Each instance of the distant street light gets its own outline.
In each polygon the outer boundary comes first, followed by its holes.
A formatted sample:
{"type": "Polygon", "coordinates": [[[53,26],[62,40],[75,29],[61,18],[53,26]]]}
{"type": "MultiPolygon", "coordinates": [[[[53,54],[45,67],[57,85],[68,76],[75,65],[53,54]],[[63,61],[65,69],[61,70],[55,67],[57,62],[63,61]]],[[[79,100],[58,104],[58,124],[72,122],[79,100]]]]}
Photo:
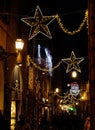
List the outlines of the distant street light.
{"type": "Polygon", "coordinates": [[[56,88],[55,91],[55,93],[59,93],[59,88],[56,88]]]}
{"type": "Polygon", "coordinates": [[[76,78],[77,76],[77,72],[75,71],[73,71],[71,75],[72,75],[73,78],[76,78]]]}

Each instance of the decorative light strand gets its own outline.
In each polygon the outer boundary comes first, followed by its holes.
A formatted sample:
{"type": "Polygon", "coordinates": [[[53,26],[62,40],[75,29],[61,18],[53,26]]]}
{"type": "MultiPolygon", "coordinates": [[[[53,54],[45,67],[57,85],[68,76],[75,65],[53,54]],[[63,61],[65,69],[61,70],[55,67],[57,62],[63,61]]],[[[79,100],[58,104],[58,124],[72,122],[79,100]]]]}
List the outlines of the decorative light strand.
{"type": "Polygon", "coordinates": [[[64,104],[68,104],[69,105],[74,104],[72,105],[76,104],[77,101],[78,103],[79,99],[78,99],[71,94],[70,93],[66,93],[66,95],[64,96],[60,96],[60,95],[55,93],[55,95],[59,97],[61,100],[62,98],[62,103],[64,104]]]}
{"type": "Polygon", "coordinates": [[[88,10],[86,10],[85,14],[87,27],[86,27],[88,30],[88,10]]]}
{"type": "Polygon", "coordinates": [[[63,32],[69,34],[70,35],[74,35],[79,32],[80,32],[83,27],[85,24],[86,22],[87,26],[88,29],[88,9],[87,11],[86,9],[84,18],[82,22],[79,26],[78,29],[71,31],[70,31],[65,27],[64,26],[60,17],[57,13],[56,16],[56,18],[59,25],[63,32]]]}
{"type": "Polygon", "coordinates": [[[30,63],[36,68],[40,70],[45,72],[49,72],[54,70],[59,67],[62,62],[63,61],[59,61],[56,66],[53,67],[48,69],[44,68],[42,68],[35,63],[30,57],[28,54],[27,59],[27,66],[30,66],[30,63]]]}
{"type": "MultiPolygon", "coordinates": [[[[63,61],[63,59],[60,60],[57,64],[57,65],[55,65],[55,66],[48,69],[47,68],[43,68],[41,66],[37,65],[37,63],[35,63],[29,55],[27,55],[27,62],[26,63],[27,63],[27,66],[30,66],[31,63],[36,68],[42,71],[44,71],[44,72],[49,72],[55,70],[56,68],[58,68],[63,61]]],[[[78,63],[79,64],[83,59],[80,58],[76,58],[77,61],[78,63]],[[78,60],[80,60],[79,62],[78,60]]],[[[74,69],[76,69],[75,67],[74,69]]],[[[68,59],[68,58],[67,58],[68,59]]],[[[78,68],[77,68],[78,69],[78,68]]],[[[78,71],[78,70],[77,71],[78,71]]],[[[68,71],[69,72],[69,71],[68,71]]],[[[80,71],[79,72],[80,72],[80,71]]]]}

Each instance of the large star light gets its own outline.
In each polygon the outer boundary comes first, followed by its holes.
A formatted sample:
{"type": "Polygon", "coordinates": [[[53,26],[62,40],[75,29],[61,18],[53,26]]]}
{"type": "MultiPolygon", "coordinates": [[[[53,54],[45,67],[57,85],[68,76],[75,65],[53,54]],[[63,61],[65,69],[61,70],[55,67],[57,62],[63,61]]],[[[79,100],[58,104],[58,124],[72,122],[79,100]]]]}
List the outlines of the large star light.
{"type": "Polygon", "coordinates": [[[83,61],[85,59],[83,57],[77,58],[76,57],[73,51],[72,50],[70,58],[65,58],[61,60],[66,63],[67,64],[68,64],[66,72],[67,73],[74,69],[75,70],[79,72],[81,72],[81,70],[79,66],[79,63],[83,61]]]}
{"type": "Polygon", "coordinates": [[[51,33],[50,32],[48,26],[55,18],[55,16],[43,16],[43,15],[39,6],[36,7],[36,8],[34,17],[21,18],[22,21],[31,27],[29,35],[29,40],[30,40],[38,34],[41,33],[51,39],[52,39],[51,33]]]}

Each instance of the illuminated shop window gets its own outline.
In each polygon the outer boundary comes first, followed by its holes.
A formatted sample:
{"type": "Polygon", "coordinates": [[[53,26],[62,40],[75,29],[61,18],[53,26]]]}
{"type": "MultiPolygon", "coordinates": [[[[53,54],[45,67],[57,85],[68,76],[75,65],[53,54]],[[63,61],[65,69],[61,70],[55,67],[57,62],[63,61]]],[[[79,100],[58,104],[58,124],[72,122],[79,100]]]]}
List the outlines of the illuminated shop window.
{"type": "Polygon", "coordinates": [[[16,101],[11,101],[11,130],[14,130],[15,129],[16,119],[16,101]]]}

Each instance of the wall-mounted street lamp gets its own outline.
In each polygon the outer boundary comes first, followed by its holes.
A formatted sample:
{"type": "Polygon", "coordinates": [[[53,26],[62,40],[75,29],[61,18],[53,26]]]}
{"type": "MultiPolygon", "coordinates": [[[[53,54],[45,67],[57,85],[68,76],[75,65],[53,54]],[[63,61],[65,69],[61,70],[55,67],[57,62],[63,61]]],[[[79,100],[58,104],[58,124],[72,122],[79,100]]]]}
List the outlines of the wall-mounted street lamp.
{"type": "MultiPolygon", "coordinates": [[[[20,78],[21,74],[20,76],[21,73],[19,71],[19,66],[23,65],[22,64],[22,57],[21,52],[23,49],[24,45],[24,41],[21,39],[16,39],[15,41],[15,45],[17,56],[16,58],[17,64],[15,67],[13,73],[14,71],[14,75],[13,80],[14,81],[12,87],[12,91],[11,95],[12,93],[11,102],[11,129],[13,129],[14,130],[17,117],[18,117],[17,111],[18,109],[17,104],[17,100],[21,101],[20,100],[21,100],[22,92],[21,94],[22,90],[21,89],[22,87],[20,81],[21,83],[20,78]]],[[[20,101],[19,104],[20,107],[21,103],[20,101]]],[[[19,110],[20,112],[20,109],[19,110]]]]}
{"type": "Polygon", "coordinates": [[[15,43],[15,47],[17,52],[23,50],[24,45],[24,41],[23,40],[19,38],[20,39],[16,39],[15,43]]]}
{"type": "Polygon", "coordinates": [[[19,38],[20,39],[16,39],[15,44],[16,51],[18,55],[17,56],[17,64],[20,66],[22,66],[22,59],[21,50],[23,50],[24,45],[24,41],[23,40],[19,38]]]}

